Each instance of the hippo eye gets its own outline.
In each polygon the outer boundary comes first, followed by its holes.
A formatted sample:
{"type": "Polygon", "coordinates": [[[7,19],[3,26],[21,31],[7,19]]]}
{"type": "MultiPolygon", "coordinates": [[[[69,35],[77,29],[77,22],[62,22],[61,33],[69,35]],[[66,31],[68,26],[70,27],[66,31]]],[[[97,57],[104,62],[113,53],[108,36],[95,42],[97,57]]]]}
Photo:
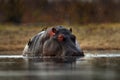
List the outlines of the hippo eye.
{"type": "Polygon", "coordinates": [[[72,41],[73,42],[75,43],[76,39],[75,35],[73,35],[70,37],[72,41]]]}
{"type": "Polygon", "coordinates": [[[64,41],[64,35],[63,34],[59,34],[57,38],[59,42],[60,40],[60,42],[63,41],[64,41]]]}

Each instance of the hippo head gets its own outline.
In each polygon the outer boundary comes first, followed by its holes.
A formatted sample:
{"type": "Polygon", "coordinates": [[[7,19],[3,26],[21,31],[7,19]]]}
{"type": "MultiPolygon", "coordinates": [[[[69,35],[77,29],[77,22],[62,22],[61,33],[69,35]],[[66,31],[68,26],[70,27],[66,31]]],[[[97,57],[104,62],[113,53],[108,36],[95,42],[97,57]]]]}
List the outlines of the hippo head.
{"type": "Polygon", "coordinates": [[[57,26],[57,27],[51,29],[50,34],[49,32],[50,38],[51,39],[46,40],[43,46],[43,56],[48,56],[53,57],[54,61],[55,61],[59,62],[58,61],[62,62],[60,61],[65,62],[71,62],[75,61],[78,57],[80,57],[84,56],[83,51],[79,48],[81,47],[76,46],[79,44],[76,43],[76,39],[75,35],[72,34],[72,29],[67,29],[61,26],[57,26]]]}

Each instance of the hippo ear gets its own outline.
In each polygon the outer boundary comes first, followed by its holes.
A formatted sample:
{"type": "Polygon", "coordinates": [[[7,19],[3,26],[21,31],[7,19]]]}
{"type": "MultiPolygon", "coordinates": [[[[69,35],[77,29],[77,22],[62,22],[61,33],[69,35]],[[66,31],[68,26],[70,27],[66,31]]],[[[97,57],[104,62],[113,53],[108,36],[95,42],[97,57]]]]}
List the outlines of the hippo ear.
{"type": "Polygon", "coordinates": [[[56,29],[54,28],[52,28],[49,33],[50,37],[53,37],[55,35],[56,31],[56,29]]]}
{"type": "Polygon", "coordinates": [[[56,33],[56,29],[54,28],[52,28],[52,32],[55,33],[56,33]]]}
{"type": "Polygon", "coordinates": [[[71,31],[69,32],[72,32],[72,28],[68,29],[71,31]]]}

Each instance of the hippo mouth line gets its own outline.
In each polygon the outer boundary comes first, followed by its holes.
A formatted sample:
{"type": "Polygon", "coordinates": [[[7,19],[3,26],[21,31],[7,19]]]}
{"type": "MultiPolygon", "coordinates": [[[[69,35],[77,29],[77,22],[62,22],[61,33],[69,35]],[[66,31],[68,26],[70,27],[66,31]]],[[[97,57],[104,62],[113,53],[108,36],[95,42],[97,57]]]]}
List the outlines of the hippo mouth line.
{"type": "Polygon", "coordinates": [[[37,56],[33,57],[32,55],[32,57],[28,56],[30,57],[27,56],[22,57],[25,58],[27,57],[28,59],[32,58],[30,59],[37,58],[49,58],[47,59],[52,58],[72,58],[81,57],[79,56],[37,56]]]}

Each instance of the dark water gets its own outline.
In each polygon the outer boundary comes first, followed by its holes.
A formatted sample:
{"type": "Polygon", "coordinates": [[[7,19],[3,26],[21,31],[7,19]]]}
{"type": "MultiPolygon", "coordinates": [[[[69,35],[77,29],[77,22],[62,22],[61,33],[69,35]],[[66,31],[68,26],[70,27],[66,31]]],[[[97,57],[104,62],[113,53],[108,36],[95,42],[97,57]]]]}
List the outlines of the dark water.
{"type": "Polygon", "coordinates": [[[34,62],[28,63],[22,56],[18,55],[1,55],[0,58],[0,80],[120,80],[120,54],[119,52],[115,53],[105,53],[101,52],[98,54],[94,53],[94,55],[90,53],[86,53],[84,58],[81,58],[76,61],[76,63],[69,64],[61,63],[43,62],[34,62]]]}

